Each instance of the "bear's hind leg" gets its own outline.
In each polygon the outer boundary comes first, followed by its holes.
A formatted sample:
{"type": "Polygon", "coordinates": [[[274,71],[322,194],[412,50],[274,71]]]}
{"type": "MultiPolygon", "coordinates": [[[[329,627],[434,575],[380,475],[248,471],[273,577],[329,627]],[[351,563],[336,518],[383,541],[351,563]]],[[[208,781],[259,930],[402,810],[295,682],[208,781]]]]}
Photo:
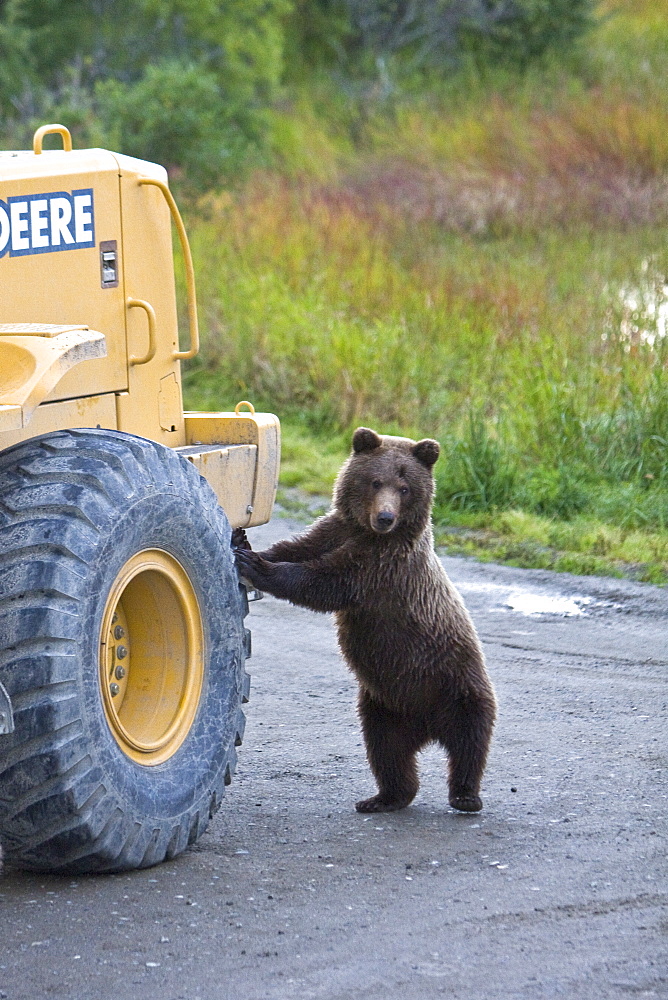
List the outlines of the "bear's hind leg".
{"type": "Polygon", "coordinates": [[[395,811],[404,808],[414,799],[419,787],[416,758],[416,754],[425,742],[408,720],[390,711],[373,699],[365,690],[361,689],[358,706],[370,766],[378,785],[378,794],[368,799],[356,802],[356,811],[361,812],[395,811]]]}
{"type": "Polygon", "coordinates": [[[449,760],[449,804],[455,809],[466,812],[476,812],[481,810],[483,804],[479,794],[480,785],[487,759],[496,712],[494,699],[468,697],[450,705],[438,728],[437,739],[447,752],[449,760]]]}

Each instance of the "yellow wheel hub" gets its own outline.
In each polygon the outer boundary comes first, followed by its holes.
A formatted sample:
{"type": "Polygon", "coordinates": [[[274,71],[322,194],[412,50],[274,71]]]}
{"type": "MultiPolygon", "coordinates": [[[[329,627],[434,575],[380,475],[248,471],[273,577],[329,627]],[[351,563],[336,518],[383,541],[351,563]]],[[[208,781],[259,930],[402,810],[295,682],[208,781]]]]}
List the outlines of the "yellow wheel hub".
{"type": "Polygon", "coordinates": [[[185,570],[173,556],[159,549],[149,549],[138,553],[125,564],[111,588],[103,617],[100,644],[100,682],[105,715],[114,738],[125,754],[133,760],[144,765],[157,765],[171,757],[182,744],[191,728],[199,704],[204,674],[204,641],[201,615],[196,594],[185,570]]]}

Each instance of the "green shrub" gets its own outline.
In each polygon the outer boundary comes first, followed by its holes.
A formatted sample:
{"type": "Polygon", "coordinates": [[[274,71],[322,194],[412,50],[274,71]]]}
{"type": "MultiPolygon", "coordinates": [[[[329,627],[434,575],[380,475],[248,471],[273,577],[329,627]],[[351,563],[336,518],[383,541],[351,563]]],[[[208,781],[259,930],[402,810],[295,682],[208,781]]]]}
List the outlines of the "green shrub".
{"type": "Polygon", "coordinates": [[[109,79],[96,85],[96,94],[101,120],[112,147],[130,155],[159,162],[177,172],[192,189],[204,189],[219,185],[222,176],[229,176],[240,169],[243,160],[254,153],[262,133],[263,117],[259,111],[235,104],[223,91],[215,75],[195,63],[172,60],[149,66],[141,79],[131,84],[109,79]]]}
{"type": "Polygon", "coordinates": [[[513,458],[498,439],[490,435],[487,425],[481,413],[471,410],[463,435],[446,442],[442,459],[436,467],[437,488],[436,499],[437,508],[449,507],[455,510],[480,511],[489,511],[509,506],[515,493],[517,481],[517,467],[513,458]]]}
{"type": "Polygon", "coordinates": [[[456,6],[463,14],[458,33],[459,41],[463,48],[474,56],[478,64],[502,63],[525,69],[551,52],[567,55],[587,31],[593,27],[595,3],[589,0],[489,0],[470,0],[456,6]]]}
{"type": "Polygon", "coordinates": [[[594,22],[594,0],[414,0],[400,3],[381,0],[299,0],[292,16],[291,31],[300,39],[304,55],[320,64],[337,61],[349,71],[379,75],[390,86],[387,67],[411,71],[424,69],[449,72],[469,54],[481,66],[500,62],[522,69],[542,59],[549,51],[567,55],[594,22]]]}
{"type": "Polygon", "coordinates": [[[643,394],[634,393],[630,387],[625,387],[620,405],[605,419],[599,422],[598,434],[601,464],[606,474],[611,478],[619,480],[639,479],[647,486],[668,482],[668,380],[664,369],[657,364],[643,394]]]}
{"type": "Polygon", "coordinates": [[[591,500],[588,487],[586,470],[573,466],[560,465],[555,468],[541,466],[526,476],[514,499],[515,503],[523,509],[539,515],[567,520],[588,508],[591,500]]]}
{"type": "Polygon", "coordinates": [[[29,29],[21,23],[22,3],[18,0],[8,0],[0,6],[0,106],[19,98],[27,81],[32,78],[34,63],[31,48],[32,37],[29,29]]]}
{"type": "Polygon", "coordinates": [[[11,145],[25,146],[34,127],[56,117],[72,129],[78,145],[103,144],[143,158],[162,161],[194,191],[220,186],[221,177],[229,180],[244,168],[256,165],[261,151],[269,149],[268,112],[279,93],[283,67],[284,19],[292,0],[118,0],[102,3],[92,0],[74,4],[67,0],[10,0],[0,4],[0,111],[0,124],[11,145]]]}

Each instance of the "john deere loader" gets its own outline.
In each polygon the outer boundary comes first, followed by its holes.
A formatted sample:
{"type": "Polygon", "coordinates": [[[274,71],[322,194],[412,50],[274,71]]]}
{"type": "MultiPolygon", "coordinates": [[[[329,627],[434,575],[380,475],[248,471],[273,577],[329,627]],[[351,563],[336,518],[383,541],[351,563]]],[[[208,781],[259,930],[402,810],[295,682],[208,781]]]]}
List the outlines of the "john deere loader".
{"type": "Polygon", "coordinates": [[[248,695],[247,593],[238,581],[230,545],[231,529],[264,523],[270,518],[278,475],[280,436],[278,419],[241,403],[232,412],[183,413],[179,362],[197,354],[198,338],[194,278],[186,234],[162,167],[101,149],[73,151],[69,131],[58,124],[38,129],[30,152],[0,152],[0,839],[8,860],[27,869],[75,872],[118,871],[151,865],[179,854],[202,834],[230,782],[244,728],[242,705],[248,695]],[[173,263],[172,223],[178,233],[187,273],[189,342],[179,344],[173,263]],[[51,132],[61,135],[63,149],[43,150],[43,138],[51,132]]]}

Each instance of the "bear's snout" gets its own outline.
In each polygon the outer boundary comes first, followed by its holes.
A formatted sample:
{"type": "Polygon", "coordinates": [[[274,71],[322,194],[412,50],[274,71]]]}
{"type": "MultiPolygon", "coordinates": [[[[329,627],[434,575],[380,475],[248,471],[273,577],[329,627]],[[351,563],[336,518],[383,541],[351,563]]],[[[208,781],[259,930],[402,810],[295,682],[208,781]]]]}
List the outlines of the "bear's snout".
{"type": "Polygon", "coordinates": [[[398,490],[386,486],[379,489],[372,501],[367,516],[371,529],[377,534],[386,534],[392,531],[398,525],[401,504],[398,490]]]}
{"type": "Polygon", "coordinates": [[[391,530],[397,520],[396,516],[392,511],[386,510],[381,510],[376,516],[376,522],[375,527],[377,531],[384,532],[391,530]]]}

